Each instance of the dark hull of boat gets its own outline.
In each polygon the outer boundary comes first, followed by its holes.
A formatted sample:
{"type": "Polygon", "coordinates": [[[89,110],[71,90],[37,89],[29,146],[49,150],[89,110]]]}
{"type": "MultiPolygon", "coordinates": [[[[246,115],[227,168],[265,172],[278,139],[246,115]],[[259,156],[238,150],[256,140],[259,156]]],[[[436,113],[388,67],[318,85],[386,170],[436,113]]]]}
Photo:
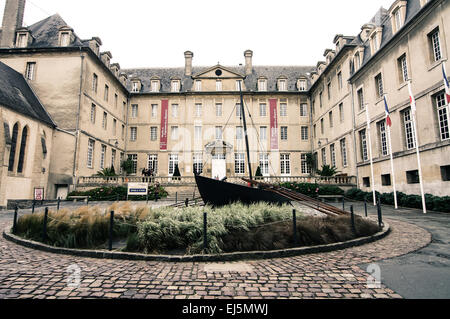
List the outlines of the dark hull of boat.
{"type": "Polygon", "coordinates": [[[272,192],[256,188],[252,188],[240,185],[221,181],[196,175],[195,178],[198,189],[205,204],[217,207],[224,206],[232,203],[239,202],[246,204],[251,204],[261,202],[265,202],[280,205],[290,203],[290,200],[285,197],[272,192]]]}

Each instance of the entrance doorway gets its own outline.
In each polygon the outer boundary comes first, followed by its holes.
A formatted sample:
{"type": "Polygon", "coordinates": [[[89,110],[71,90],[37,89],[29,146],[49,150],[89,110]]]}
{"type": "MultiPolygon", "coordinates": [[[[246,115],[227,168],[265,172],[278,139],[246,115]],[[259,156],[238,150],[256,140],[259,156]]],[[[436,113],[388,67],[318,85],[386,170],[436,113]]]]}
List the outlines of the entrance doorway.
{"type": "Polygon", "coordinates": [[[67,199],[69,187],[68,185],[55,185],[56,187],[56,199],[61,198],[63,200],[67,199]]]}
{"type": "Polygon", "coordinates": [[[211,169],[212,174],[211,178],[221,180],[226,177],[226,156],[225,154],[221,154],[219,155],[214,155],[212,158],[212,171],[211,169]]]}

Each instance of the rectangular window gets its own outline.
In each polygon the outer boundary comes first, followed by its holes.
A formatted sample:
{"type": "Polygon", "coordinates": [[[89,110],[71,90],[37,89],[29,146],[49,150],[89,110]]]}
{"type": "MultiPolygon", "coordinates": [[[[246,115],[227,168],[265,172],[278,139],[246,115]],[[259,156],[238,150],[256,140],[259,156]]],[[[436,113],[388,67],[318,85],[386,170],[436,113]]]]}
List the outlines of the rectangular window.
{"type": "Polygon", "coordinates": [[[400,83],[403,83],[409,80],[407,61],[406,54],[404,54],[398,59],[397,64],[398,64],[399,76],[400,83]]]}
{"type": "Polygon", "coordinates": [[[94,151],[95,141],[91,139],[89,139],[88,142],[87,159],[87,167],[89,168],[93,168],[93,159],[94,151]]]}
{"type": "Polygon", "coordinates": [[[217,117],[221,117],[222,115],[222,104],[220,103],[216,103],[216,115],[217,117]]]}
{"type": "Polygon", "coordinates": [[[114,105],[116,109],[118,105],[118,96],[116,93],[114,96],[114,105]]]}
{"type": "Polygon", "coordinates": [[[172,117],[174,118],[178,118],[178,104],[172,104],[172,117]]]}
{"type": "Polygon", "coordinates": [[[153,118],[157,117],[158,108],[158,104],[152,104],[151,107],[151,117],[153,118]]]}
{"type": "Polygon", "coordinates": [[[116,159],[116,150],[113,149],[111,153],[111,168],[116,167],[115,163],[116,159]]]}
{"type": "Polygon", "coordinates": [[[434,98],[436,105],[439,124],[440,133],[440,137],[442,141],[447,140],[450,138],[449,126],[448,125],[449,114],[447,113],[446,102],[446,94],[447,93],[444,92],[437,94],[434,98]]]}
{"type": "Polygon", "coordinates": [[[216,126],[215,128],[215,132],[216,140],[221,140],[223,139],[222,132],[222,127],[220,126],[216,126]]]}
{"type": "Polygon", "coordinates": [[[343,167],[347,167],[348,164],[347,159],[347,153],[346,140],[345,138],[340,141],[341,150],[341,154],[342,162],[343,167]]]}
{"type": "Polygon", "coordinates": [[[105,101],[109,101],[109,86],[107,85],[105,85],[104,98],[105,101]]]}
{"type": "Polygon", "coordinates": [[[103,114],[102,125],[102,127],[105,131],[107,128],[107,114],[105,111],[103,114]]]}
{"type": "Polygon", "coordinates": [[[173,175],[175,171],[175,167],[178,166],[178,154],[170,154],[169,157],[169,166],[168,171],[170,176],[174,176],[173,175]]]}
{"type": "Polygon", "coordinates": [[[334,167],[336,167],[336,162],[335,145],[333,144],[331,144],[330,147],[331,166],[334,167]]]}
{"type": "Polygon", "coordinates": [[[445,165],[447,166],[442,166],[440,167],[441,171],[442,181],[450,181],[450,165],[445,165]]]}
{"type": "Polygon", "coordinates": [[[287,91],[287,89],[286,80],[279,80],[279,91],[287,91]]]}
{"type": "Polygon", "coordinates": [[[133,118],[137,118],[138,116],[138,105],[136,104],[132,104],[131,107],[131,117],[133,118]]]}
{"type": "Polygon", "coordinates": [[[328,82],[327,85],[327,90],[328,100],[332,99],[331,98],[331,82],[328,82]]]}
{"type": "Polygon", "coordinates": [[[327,165],[327,161],[326,150],[324,147],[321,151],[322,153],[322,165],[327,165]]]}
{"type": "Polygon", "coordinates": [[[98,77],[94,72],[93,77],[92,88],[95,93],[97,93],[98,89],[98,77]]]}
{"type": "Polygon", "coordinates": [[[117,133],[117,121],[118,120],[114,119],[113,120],[112,135],[115,137],[117,133]]]}
{"type": "Polygon", "coordinates": [[[411,109],[407,109],[403,114],[404,125],[405,133],[405,138],[406,146],[408,150],[412,149],[416,147],[415,135],[414,128],[411,115],[411,109]]]}
{"type": "Polygon", "coordinates": [[[309,164],[308,166],[307,155],[305,154],[301,154],[301,170],[302,174],[310,174],[311,172],[311,168],[309,164]]]}
{"type": "Polygon", "coordinates": [[[159,92],[159,81],[151,81],[151,92],[159,92]]]}
{"type": "Polygon", "coordinates": [[[243,127],[239,126],[240,127],[236,127],[236,140],[242,140],[243,138],[243,127]]]}
{"type": "Polygon", "coordinates": [[[130,141],[136,141],[137,139],[137,127],[131,127],[130,130],[130,141]]]}
{"type": "Polygon", "coordinates": [[[152,172],[155,177],[158,171],[158,155],[156,154],[149,154],[148,157],[148,162],[147,169],[150,170],[151,174],[152,172]]]}
{"type": "Polygon", "coordinates": [[[243,153],[235,153],[235,174],[245,174],[245,154],[243,153]]]}
{"type": "Polygon", "coordinates": [[[384,92],[383,85],[382,77],[381,73],[375,77],[376,91],[377,97],[380,98],[382,97],[384,92]]]}
{"type": "Polygon", "coordinates": [[[340,72],[337,74],[338,82],[338,87],[340,91],[343,87],[343,85],[342,72],[340,72]]]}
{"type": "Polygon", "coordinates": [[[416,184],[420,183],[419,176],[419,171],[417,170],[411,170],[413,171],[408,171],[406,172],[407,182],[409,184],[416,184]]]}
{"type": "Polygon", "coordinates": [[[267,115],[267,105],[264,103],[260,103],[260,116],[262,117],[266,117],[267,115]]]}
{"type": "Polygon", "coordinates": [[[264,176],[268,176],[270,175],[269,170],[269,154],[264,153],[260,153],[259,156],[259,165],[261,170],[261,174],[264,176]]]}
{"type": "MultiPolygon", "coordinates": [[[[124,160],[124,154],[122,151],[120,154],[120,164],[122,164],[122,163],[124,160]]],[[[123,170],[122,166],[123,165],[119,165],[120,169],[119,167],[119,174],[121,175],[123,174],[123,170]]]]}
{"type": "Polygon", "coordinates": [[[360,143],[362,158],[363,161],[367,161],[368,159],[368,152],[366,134],[366,130],[364,129],[359,132],[360,136],[360,143]]]}
{"type": "Polygon", "coordinates": [[[281,171],[281,175],[290,175],[291,173],[290,158],[290,154],[281,154],[280,157],[281,171]]]}
{"type": "Polygon", "coordinates": [[[234,83],[236,83],[236,91],[241,91],[243,89],[242,85],[242,81],[240,80],[238,80],[234,83]]]}
{"type": "Polygon", "coordinates": [[[157,141],[158,128],[156,127],[151,127],[150,132],[151,141],[157,141]]]}
{"type": "Polygon", "coordinates": [[[302,141],[307,141],[309,138],[309,130],[307,126],[302,126],[301,129],[301,137],[302,141]]]}
{"type": "Polygon", "coordinates": [[[216,83],[216,91],[222,91],[222,82],[221,80],[217,80],[216,83]]]}
{"type": "Polygon", "coordinates": [[[96,116],[96,106],[97,105],[93,104],[91,106],[91,117],[90,115],[91,123],[94,124],[95,124],[96,116]]]}
{"type": "Polygon", "coordinates": [[[305,80],[299,80],[299,91],[306,91],[307,89],[307,81],[305,80]]]}
{"type": "Polygon", "coordinates": [[[195,116],[197,117],[201,117],[202,115],[202,104],[198,103],[196,104],[195,105],[195,116]]]}
{"type": "Polygon", "coordinates": [[[283,117],[287,117],[287,103],[280,103],[280,116],[283,117]]]}
{"type": "Polygon", "coordinates": [[[324,132],[324,120],[323,117],[320,121],[321,129],[321,133],[323,136],[324,132]]]}
{"type": "Polygon", "coordinates": [[[138,155],[136,154],[129,154],[128,157],[129,161],[130,159],[131,161],[133,165],[132,164],[132,169],[131,174],[136,175],[137,173],[137,163],[138,155]]]}
{"type": "Polygon", "coordinates": [[[362,88],[357,91],[358,103],[359,109],[362,110],[364,109],[364,95],[363,90],[362,88]]]}
{"type": "Polygon", "coordinates": [[[31,81],[34,80],[35,76],[35,72],[36,64],[35,62],[28,62],[26,68],[26,73],[25,75],[26,79],[31,81]]]}
{"type": "Polygon", "coordinates": [[[171,84],[171,91],[174,92],[179,92],[180,90],[180,88],[179,81],[172,81],[171,84]]]}
{"type": "Polygon", "coordinates": [[[334,125],[333,118],[333,113],[331,110],[329,113],[329,121],[330,127],[331,129],[334,125]]]}
{"type": "Polygon", "coordinates": [[[125,125],[122,125],[121,138],[123,141],[125,137],[125,125]]]}
{"type": "Polygon", "coordinates": [[[195,153],[193,156],[193,164],[194,174],[202,174],[203,172],[203,160],[202,153],[195,153]]]}
{"type": "Polygon", "coordinates": [[[339,104],[339,114],[340,122],[343,123],[344,121],[344,110],[343,103],[339,104]]]}
{"type": "Polygon", "coordinates": [[[236,105],[236,117],[240,118],[242,115],[241,116],[242,112],[241,105],[242,104],[238,103],[236,105]]]}
{"type": "Polygon", "coordinates": [[[288,127],[284,126],[282,126],[281,129],[281,134],[280,134],[282,142],[283,141],[287,141],[288,139],[288,127]]]}
{"type": "Polygon", "coordinates": [[[319,95],[319,100],[320,108],[324,107],[323,106],[323,92],[320,92],[319,95]]]}
{"type": "Polygon", "coordinates": [[[200,80],[196,80],[195,83],[195,88],[197,92],[201,91],[202,89],[202,82],[200,80]]]}
{"type": "Polygon", "coordinates": [[[368,177],[363,177],[363,186],[366,187],[370,187],[371,183],[370,185],[370,178],[368,177]]]}
{"type": "Polygon", "coordinates": [[[436,29],[436,30],[429,34],[429,41],[430,43],[433,60],[433,62],[436,62],[442,59],[442,53],[441,49],[440,38],[439,29],[436,29]]]}
{"type": "Polygon", "coordinates": [[[259,80],[258,83],[258,90],[261,91],[267,91],[267,84],[266,80],[259,80]]]}
{"type": "Polygon", "coordinates": [[[390,186],[391,184],[391,175],[389,174],[384,174],[386,175],[381,175],[382,186],[390,186]]]}
{"type": "Polygon", "coordinates": [[[178,135],[179,129],[178,131],[178,126],[172,126],[171,129],[171,140],[178,140],[179,138],[179,133],[178,135]]]}
{"type": "Polygon", "coordinates": [[[261,127],[260,128],[260,141],[267,141],[267,127],[265,126],[261,127]]]}
{"type": "Polygon", "coordinates": [[[100,165],[100,169],[104,169],[105,165],[106,150],[106,146],[104,145],[102,145],[101,148],[101,154],[100,165]]]}
{"type": "Polygon", "coordinates": [[[394,15],[396,30],[397,32],[402,26],[402,24],[403,22],[401,18],[401,13],[400,9],[397,9],[394,14],[394,15]]]}
{"type": "Polygon", "coordinates": [[[300,116],[303,117],[307,117],[308,115],[308,105],[303,103],[300,106],[300,116]]]}
{"type": "Polygon", "coordinates": [[[386,156],[389,155],[388,145],[387,140],[387,134],[385,120],[381,121],[378,125],[379,127],[380,147],[381,154],[382,156],[386,156]]]}
{"type": "Polygon", "coordinates": [[[201,141],[202,139],[202,127],[200,126],[195,126],[194,129],[194,139],[197,141],[201,141]]]}
{"type": "Polygon", "coordinates": [[[139,82],[137,81],[133,81],[132,84],[132,93],[138,93],[139,91],[139,82]]]}

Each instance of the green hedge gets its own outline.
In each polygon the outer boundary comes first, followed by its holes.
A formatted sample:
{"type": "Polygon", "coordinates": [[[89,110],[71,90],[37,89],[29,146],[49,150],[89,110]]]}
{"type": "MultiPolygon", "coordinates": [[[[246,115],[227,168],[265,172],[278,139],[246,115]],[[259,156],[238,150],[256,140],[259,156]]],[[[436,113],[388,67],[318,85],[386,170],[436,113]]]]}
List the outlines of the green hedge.
{"type": "MultiPolygon", "coordinates": [[[[450,212],[450,197],[448,196],[443,197],[435,196],[430,194],[426,194],[426,204],[428,210],[444,212],[450,212]]],[[[398,205],[403,207],[422,209],[422,201],[421,196],[417,195],[408,195],[401,192],[397,192],[398,205]]],[[[346,192],[345,195],[348,198],[361,201],[365,200],[369,202],[373,200],[372,192],[365,192],[359,189],[353,188],[346,192]]],[[[385,193],[381,194],[378,192],[376,192],[376,197],[380,198],[381,204],[394,205],[394,193],[385,193]]]]}
{"type": "MultiPolygon", "coordinates": [[[[67,197],[74,196],[89,196],[89,200],[96,201],[105,201],[126,200],[128,190],[126,186],[119,186],[117,187],[102,187],[83,192],[71,192],[67,197]]],[[[155,200],[157,195],[159,199],[164,198],[168,196],[167,191],[161,186],[157,187],[153,185],[149,187],[149,191],[148,200],[155,200]]],[[[130,197],[131,200],[140,201],[145,200],[148,198],[145,196],[134,196],[130,197]]]]}
{"type": "Polygon", "coordinates": [[[287,188],[308,196],[312,197],[316,197],[319,195],[344,195],[345,191],[336,186],[326,185],[322,185],[310,183],[302,183],[289,182],[280,184],[281,187],[287,188]],[[318,188],[318,193],[317,191],[318,188]]]}

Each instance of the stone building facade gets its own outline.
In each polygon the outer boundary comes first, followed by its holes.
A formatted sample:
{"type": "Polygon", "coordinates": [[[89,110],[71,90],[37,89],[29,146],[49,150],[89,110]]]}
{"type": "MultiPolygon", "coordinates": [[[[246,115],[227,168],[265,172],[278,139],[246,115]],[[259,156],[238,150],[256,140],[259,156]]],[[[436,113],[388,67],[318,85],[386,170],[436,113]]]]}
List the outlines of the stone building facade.
{"type": "Polygon", "coordinates": [[[131,158],[136,176],[145,168],[152,169],[157,176],[171,176],[177,163],[182,176],[192,176],[195,169],[210,177],[238,177],[248,175],[240,111],[240,86],[244,96],[253,173],[259,166],[264,176],[310,176],[311,170],[306,161],[308,153],[316,154],[318,167],[324,164],[335,165],[342,175],[355,176],[359,187],[369,190],[373,181],[378,191],[391,192],[393,178],[390,174],[389,152],[386,148],[384,100],[386,94],[393,124],[392,133],[397,189],[409,193],[418,193],[416,173],[417,163],[409,129],[407,80],[412,80],[412,87],[417,99],[419,144],[424,164],[425,191],[438,195],[448,195],[449,160],[448,111],[442,104],[443,83],[440,64],[447,60],[449,4],[442,0],[396,0],[388,10],[382,9],[354,36],[335,35],[334,48],[325,50],[324,60],[313,66],[256,66],[252,64],[253,51],[244,51],[244,65],[199,67],[194,65],[194,53],[186,50],[184,67],[164,68],[121,69],[119,63],[112,63],[112,53],[101,51],[101,38],[80,39],[58,14],[27,27],[22,26],[24,0],[7,0],[0,42],[0,61],[24,75],[56,125],[53,135],[54,152],[50,155],[47,197],[52,198],[78,185],[80,178],[94,175],[101,169],[113,166],[118,173],[122,159],[131,158]],[[375,180],[371,180],[365,117],[365,108],[370,111],[375,180]]]}

